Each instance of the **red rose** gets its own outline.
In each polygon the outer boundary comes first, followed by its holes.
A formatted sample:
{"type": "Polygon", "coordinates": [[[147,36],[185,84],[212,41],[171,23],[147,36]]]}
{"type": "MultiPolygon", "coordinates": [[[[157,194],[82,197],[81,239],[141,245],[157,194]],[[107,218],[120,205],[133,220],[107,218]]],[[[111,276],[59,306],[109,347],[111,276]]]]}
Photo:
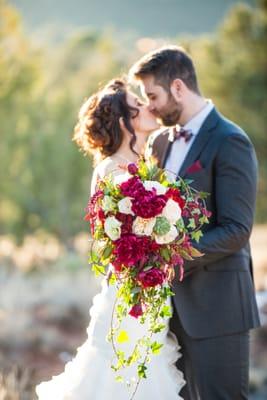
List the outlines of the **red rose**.
{"type": "Polygon", "coordinates": [[[166,205],[167,199],[164,195],[156,195],[154,190],[152,191],[146,191],[142,193],[137,197],[132,200],[132,210],[136,215],[141,217],[144,218],[151,218],[156,216],[160,214],[165,206],[166,205]]]}
{"type": "Polygon", "coordinates": [[[127,181],[120,184],[120,188],[122,193],[124,196],[128,196],[133,198],[135,197],[139,197],[145,190],[145,189],[140,178],[136,176],[132,176],[134,177],[128,179],[127,181]]]}
{"type": "Polygon", "coordinates": [[[147,241],[142,237],[138,237],[133,234],[124,234],[119,239],[115,241],[115,247],[113,253],[116,258],[116,264],[123,264],[126,266],[131,266],[135,265],[138,261],[142,259],[144,255],[147,250],[147,241]]]}
{"type": "Polygon", "coordinates": [[[183,209],[185,205],[185,200],[182,198],[179,190],[175,188],[169,188],[165,194],[166,197],[175,201],[179,204],[180,208],[183,209]]]}
{"type": "Polygon", "coordinates": [[[139,302],[139,304],[134,305],[129,312],[129,315],[134,316],[132,317],[137,318],[143,314],[142,306],[139,302]]]}
{"type": "Polygon", "coordinates": [[[135,175],[137,173],[138,169],[138,168],[135,163],[131,163],[129,164],[128,165],[128,171],[131,175],[135,175]]]}
{"type": "Polygon", "coordinates": [[[143,271],[138,274],[138,279],[144,288],[153,287],[158,286],[156,285],[161,285],[164,281],[166,277],[164,272],[159,269],[155,268],[153,268],[147,271],[143,271]]]}

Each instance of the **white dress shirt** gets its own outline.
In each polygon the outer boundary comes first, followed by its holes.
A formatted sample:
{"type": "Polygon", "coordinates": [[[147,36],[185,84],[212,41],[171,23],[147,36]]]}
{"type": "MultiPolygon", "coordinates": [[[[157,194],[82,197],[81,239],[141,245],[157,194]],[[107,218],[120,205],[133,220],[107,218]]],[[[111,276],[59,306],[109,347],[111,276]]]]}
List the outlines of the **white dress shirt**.
{"type": "MultiPolygon", "coordinates": [[[[183,129],[191,131],[193,135],[191,139],[187,142],[182,138],[176,140],[172,143],[170,151],[164,167],[164,169],[168,170],[170,178],[174,178],[178,173],[186,157],[186,156],[190,149],[199,131],[205,120],[211,111],[214,107],[212,101],[208,99],[205,107],[183,126],[183,129]]],[[[181,127],[179,125],[176,127],[178,131],[181,127]]]]}

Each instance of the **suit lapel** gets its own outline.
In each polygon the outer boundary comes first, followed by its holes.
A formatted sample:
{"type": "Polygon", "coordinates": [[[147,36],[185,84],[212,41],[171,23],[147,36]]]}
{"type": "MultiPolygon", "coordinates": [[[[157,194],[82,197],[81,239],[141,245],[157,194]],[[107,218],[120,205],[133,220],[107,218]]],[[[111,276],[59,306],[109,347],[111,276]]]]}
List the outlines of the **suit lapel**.
{"type": "Polygon", "coordinates": [[[158,136],[155,141],[155,144],[152,145],[152,154],[156,157],[159,162],[159,167],[164,168],[165,161],[169,152],[171,145],[172,141],[171,140],[171,132],[168,128],[158,136]]]}
{"type": "Polygon", "coordinates": [[[202,125],[199,132],[198,132],[197,136],[190,149],[181,167],[179,172],[179,176],[184,177],[186,172],[187,168],[195,162],[198,158],[209,139],[211,135],[213,130],[217,124],[219,119],[219,115],[215,107],[210,113],[202,125]]]}

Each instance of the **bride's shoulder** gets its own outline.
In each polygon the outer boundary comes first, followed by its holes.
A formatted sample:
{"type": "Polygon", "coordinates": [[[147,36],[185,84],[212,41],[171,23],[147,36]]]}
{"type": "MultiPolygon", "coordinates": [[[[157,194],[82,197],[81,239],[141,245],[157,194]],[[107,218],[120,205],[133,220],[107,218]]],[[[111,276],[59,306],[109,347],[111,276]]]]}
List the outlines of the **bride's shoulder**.
{"type": "Polygon", "coordinates": [[[117,165],[117,163],[110,157],[106,157],[106,158],[99,162],[95,168],[94,173],[95,174],[101,179],[105,176],[113,172],[117,165]]]}

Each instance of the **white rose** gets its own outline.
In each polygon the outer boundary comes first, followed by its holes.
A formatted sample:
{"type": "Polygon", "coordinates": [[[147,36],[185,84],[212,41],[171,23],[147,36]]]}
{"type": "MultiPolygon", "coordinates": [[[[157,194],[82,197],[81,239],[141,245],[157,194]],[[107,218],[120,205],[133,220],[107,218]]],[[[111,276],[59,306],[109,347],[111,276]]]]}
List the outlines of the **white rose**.
{"type": "Polygon", "coordinates": [[[118,208],[121,213],[134,215],[134,214],[131,208],[132,206],[132,202],[130,197],[126,197],[122,199],[118,202],[118,208]]]}
{"type": "Polygon", "coordinates": [[[151,191],[153,187],[156,190],[157,195],[165,194],[167,190],[167,188],[163,186],[163,185],[156,181],[155,181],[148,180],[144,181],[144,186],[146,190],[151,191]]]}
{"type": "Polygon", "coordinates": [[[135,221],[134,219],[132,230],[133,228],[133,233],[140,236],[149,236],[152,234],[153,228],[156,222],[156,218],[149,218],[147,219],[139,217],[136,217],[135,221]]]}
{"type": "Polygon", "coordinates": [[[106,219],[104,223],[104,228],[105,232],[110,238],[110,239],[114,241],[120,238],[121,232],[121,228],[122,223],[119,221],[113,216],[111,216],[106,219]]]}
{"type": "Polygon", "coordinates": [[[168,200],[165,206],[162,211],[162,216],[164,216],[167,218],[170,223],[175,224],[181,217],[181,209],[178,203],[176,202],[172,199],[168,199],[168,200]]]}
{"type": "Polygon", "coordinates": [[[174,225],[171,225],[170,231],[164,235],[159,235],[161,236],[155,235],[155,239],[156,243],[161,244],[165,244],[170,243],[174,241],[178,234],[177,230],[174,225]]]}

